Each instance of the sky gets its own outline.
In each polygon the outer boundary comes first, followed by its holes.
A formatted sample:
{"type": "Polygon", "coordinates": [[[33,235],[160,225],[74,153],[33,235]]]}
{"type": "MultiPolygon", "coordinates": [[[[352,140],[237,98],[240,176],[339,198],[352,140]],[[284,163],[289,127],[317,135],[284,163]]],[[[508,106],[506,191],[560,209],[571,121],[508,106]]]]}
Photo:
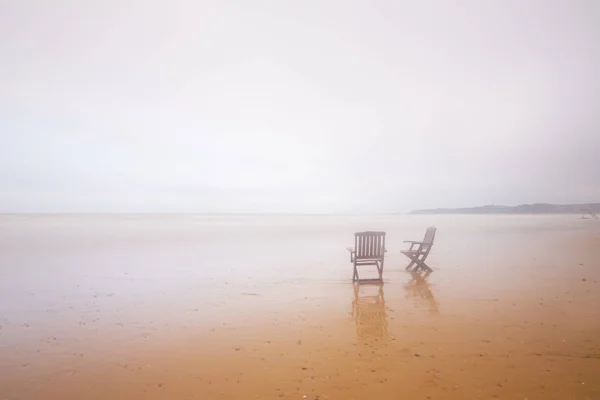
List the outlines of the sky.
{"type": "Polygon", "coordinates": [[[443,0],[401,1],[305,0],[301,1],[63,0],[0,0],[0,212],[160,212],[389,213],[424,208],[543,202],[560,203],[600,202],[600,2],[593,0],[443,0]]]}

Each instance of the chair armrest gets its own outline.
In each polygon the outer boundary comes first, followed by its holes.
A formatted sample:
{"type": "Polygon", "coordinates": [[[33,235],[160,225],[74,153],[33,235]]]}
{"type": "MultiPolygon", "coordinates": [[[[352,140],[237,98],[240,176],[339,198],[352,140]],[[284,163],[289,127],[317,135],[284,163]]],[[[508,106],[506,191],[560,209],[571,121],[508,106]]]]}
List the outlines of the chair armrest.
{"type": "Polygon", "coordinates": [[[346,249],[349,251],[350,255],[350,262],[354,262],[355,254],[356,254],[355,249],[349,247],[349,248],[346,249]]]}

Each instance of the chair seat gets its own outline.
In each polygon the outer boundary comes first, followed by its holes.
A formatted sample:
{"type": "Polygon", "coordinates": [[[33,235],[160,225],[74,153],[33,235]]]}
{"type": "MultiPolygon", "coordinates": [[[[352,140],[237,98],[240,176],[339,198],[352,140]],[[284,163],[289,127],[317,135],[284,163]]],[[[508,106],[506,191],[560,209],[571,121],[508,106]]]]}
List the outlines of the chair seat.
{"type": "Polygon", "coordinates": [[[410,255],[419,254],[424,254],[425,252],[426,251],[418,250],[404,250],[400,252],[403,254],[407,254],[405,255],[412,254],[410,255]]]}
{"type": "Polygon", "coordinates": [[[375,257],[373,258],[357,258],[355,261],[358,263],[365,262],[369,262],[380,261],[384,259],[384,257],[375,257]]]}

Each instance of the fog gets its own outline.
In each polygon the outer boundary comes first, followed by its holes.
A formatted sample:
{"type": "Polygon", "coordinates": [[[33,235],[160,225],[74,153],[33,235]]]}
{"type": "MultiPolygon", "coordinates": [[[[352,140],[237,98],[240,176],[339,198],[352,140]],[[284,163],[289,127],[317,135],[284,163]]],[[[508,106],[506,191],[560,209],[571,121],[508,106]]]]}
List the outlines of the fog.
{"type": "Polygon", "coordinates": [[[592,0],[420,1],[164,1],[152,0],[88,1],[4,0],[0,2],[0,212],[402,212],[418,208],[542,202],[569,203],[600,201],[600,62],[600,3],[592,0]]]}

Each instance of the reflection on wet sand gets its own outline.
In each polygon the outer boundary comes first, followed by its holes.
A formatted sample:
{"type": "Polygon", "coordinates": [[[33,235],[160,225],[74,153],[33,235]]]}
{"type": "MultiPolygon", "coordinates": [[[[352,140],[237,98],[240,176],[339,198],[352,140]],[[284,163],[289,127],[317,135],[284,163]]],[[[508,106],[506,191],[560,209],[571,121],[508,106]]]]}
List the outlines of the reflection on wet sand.
{"type": "Polygon", "coordinates": [[[421,274],[419,272],[411,271],[411,280],[404,285],[405,289],[407,293],[406,297],[416,303],[422,303],[423,301],[428,304],[429,310],[431,314],[439,314],[439,309],[438,304],[431,290],[428,280],[429,273],[421,274]]]}
{"type": "Polygon", "coordinates": [[[356,326],[358,340],[363,342],[380,341],[387,339],[387,330],[388,322],[384,295],[383,284],[369,285],[354,284],[354,299],[352,305],[352,313],[356,326]]]}

